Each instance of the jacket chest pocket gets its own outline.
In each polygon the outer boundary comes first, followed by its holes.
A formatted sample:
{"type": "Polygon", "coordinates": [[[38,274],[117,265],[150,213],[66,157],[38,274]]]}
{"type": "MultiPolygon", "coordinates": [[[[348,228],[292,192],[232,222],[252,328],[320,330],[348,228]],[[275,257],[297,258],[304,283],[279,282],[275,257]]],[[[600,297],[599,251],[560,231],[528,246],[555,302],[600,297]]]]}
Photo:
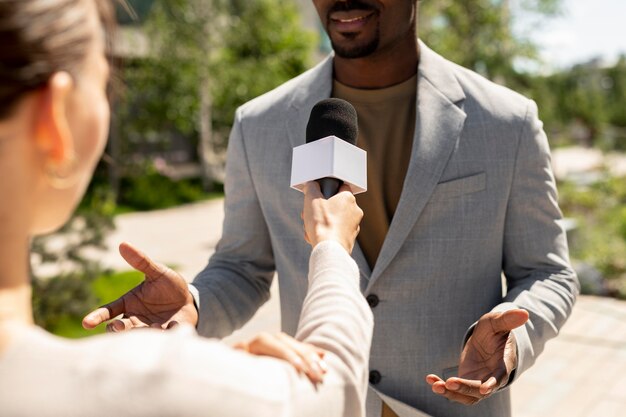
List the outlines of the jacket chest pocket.
{"type": "Polygon", "coordinates": [[[475,193],[484,190],[486,187],[486,172],[482,172],[473,175],[448,181],[437,184],[429,200],[429,204],[466,195],[475,193]]]}
{"type": "Polygon", "coordinates": [[[486,173],[482,172],[473,175],[440,183],[435,188],[415,228],[415,238],[441,241],[460,240],[479,240],[491,237],[494,225],[500,222],[499,203],[497,198],[487,194],[486,173]]]}

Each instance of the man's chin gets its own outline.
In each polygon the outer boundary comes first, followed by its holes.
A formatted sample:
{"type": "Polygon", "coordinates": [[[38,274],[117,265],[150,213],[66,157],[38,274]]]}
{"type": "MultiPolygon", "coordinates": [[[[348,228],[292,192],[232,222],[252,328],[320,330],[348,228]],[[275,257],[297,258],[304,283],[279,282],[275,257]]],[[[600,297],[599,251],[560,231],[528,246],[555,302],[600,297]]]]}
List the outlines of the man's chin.
{"type": "Polygon", "coordinates": [[[349,42],[345,42],[341,44],[331,41],[331,44],[336,56],[346,59],[354,59],[363,58],[368,56],[372,54],[376,51],[378,47],[379,41],[378,36],[371,41],[366,43],[358,44],[349,42]]]}

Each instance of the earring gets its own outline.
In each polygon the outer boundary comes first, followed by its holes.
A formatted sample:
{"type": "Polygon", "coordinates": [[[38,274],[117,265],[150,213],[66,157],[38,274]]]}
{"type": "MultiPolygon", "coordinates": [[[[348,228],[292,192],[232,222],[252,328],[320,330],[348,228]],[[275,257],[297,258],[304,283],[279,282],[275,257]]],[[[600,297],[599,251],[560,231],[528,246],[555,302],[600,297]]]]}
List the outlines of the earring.
{"type": "Polygon", "coordinates": [[[45,168],[45,172],[47,180],[52,187],[58,190],[67,189],[77,184],[80,177],[76,169],[78,165],[78,160],[75,154],[71,153],[66,159],[59,163],[47,162],[45,168]]]}

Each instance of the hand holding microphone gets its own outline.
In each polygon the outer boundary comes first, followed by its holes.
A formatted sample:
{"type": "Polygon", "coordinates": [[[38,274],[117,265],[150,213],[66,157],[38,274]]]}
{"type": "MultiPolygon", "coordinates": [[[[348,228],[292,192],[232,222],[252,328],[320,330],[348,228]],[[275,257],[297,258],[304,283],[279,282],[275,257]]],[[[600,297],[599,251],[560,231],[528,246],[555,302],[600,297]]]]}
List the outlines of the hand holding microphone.
{"type": "Polygon", "coordinates": [[[324,197],[317,182],[311,181],[305,185],[304,190],[305,199],[302,215],[305,231],[305,239],[312,247],[325,240],[334,240],[338,242],[351,254],[355,241],[360,229],[359,225],[363,216],[363,212],[356,203],[356,199],[347,185],[340,185],[337,194],[328,199],[324,197]]]}

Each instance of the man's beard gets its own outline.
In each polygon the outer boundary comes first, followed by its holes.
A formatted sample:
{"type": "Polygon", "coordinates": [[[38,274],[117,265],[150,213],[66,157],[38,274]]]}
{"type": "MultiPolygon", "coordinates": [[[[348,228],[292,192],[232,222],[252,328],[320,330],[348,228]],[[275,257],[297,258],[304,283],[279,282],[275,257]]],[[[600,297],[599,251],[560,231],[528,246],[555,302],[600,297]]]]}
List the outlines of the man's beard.
{"type": "MultiPolygon", "coordinates": [[[[378,47],[380,40],[380,34],[379,27],[377,27],[374,37],[371,41],[366,44],[350,47],[342,47],[338,45],[331,39],[331,44],[333,49],[338,57],[349,59],[363,58],[372,54],[378,47]]],[[[350,0],[352,1],[337,2],[327,11],[327,20],[330,21],[330,17],[333,12],[340,11],[347,11],[356,9],[368,11],[372,11],[378,14],[378,9],[373,5],[368,2],[361,0],[350,0]]],[[[349,33],[340,35],[352,40],[357,35],[349,33]]]]}
{"type": "MultiPolygon", "coordinates": [[[[380,38],[379,29],[377,28],[374,38],[369,42],[367,44],[349,47],[342,47],[338,45],[331,39],[331,44],[332,48],[337,56],[341,58],[348,59],[354,59],[366,57],[370,55],[376,51],[380,42],[380,38]]],[[[350,34],[342,36],[349,38],[350,34]]]]}

